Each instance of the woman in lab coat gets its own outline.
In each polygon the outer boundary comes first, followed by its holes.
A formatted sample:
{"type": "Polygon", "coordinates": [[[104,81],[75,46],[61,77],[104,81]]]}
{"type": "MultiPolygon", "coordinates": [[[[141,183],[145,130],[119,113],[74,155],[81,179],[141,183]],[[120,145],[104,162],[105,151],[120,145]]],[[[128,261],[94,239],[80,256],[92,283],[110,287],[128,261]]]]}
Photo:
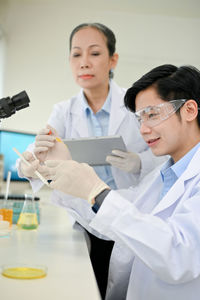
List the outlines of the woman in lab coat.
{"type": "MultiPolygon", "coordinates": [[[[118,56],[115,52],[115,37],[112,31],[102,24],[93,23],[91,24],[82,24],[76,27],[71,34],[70,39],[70,55],[69,59],[72,71],[76,82],[82,88],[79,94],[66,101],[56,104],[50,117],[47,123],[53,128],[52,132],[59,135],[62,139],[67,138],[76,138],[103,135],[121,135],[129,152],[117,153],[118,157],[112,155],[107,159],[111,166],[95,167],[96,173],[114,189],[119,188],[126,188],[132,185],[136,185],[144,175],[152,170],[156,165],[160,164],[163,160],[155,157],[151,152],[141,136],[139,130],[138,123],[134,115],[125,108],[123,100],[126,89],[120,87],[112,80],[113,70],[117,64],[118,56]]],[[[132,259],[132,255],[126,254],[120,257],[121,251],[120,247],[115,246],[114,256],[111,260],[109,286],[106,299],[111,300],[124,299],[128,281],[127,267],[132,259]],[[122,270],[116,273],[116,268],[122,270]],[[113,295],[113,290],[118,292],[113,295]],[[122,272],[125,266],[126,272],[122,272]],[[123,284],[119,283],[119,279],[123,284]],[[121,279],[125,276],[124,280],[121,279]]],[[[52,195],[53,202],[60,206],[65,207],[70,214],[78,224],[82,225],[87,231],[101,238],[106,238],[93,230],[88,224],[94,216],[94,212],[91,210],[90,205],[81,199],[75,198],[56,191],[54,191],[52,195]]],[[[37,158],[41,161],[45,160],[45,156],[49,151],[53,149],[55,142],[55,135],[49,135],[49,129],[47,128],[42,130],[37,136],[34,151],[37,158]]],[[[37,179],[33,179],[34,175],[33,171],[21,162],[20,172],[31,180],[32,187],[36,191],[41,187],[42,183],[37,179]]],[[[45,167],[38,165],[38,161],[28,153],[23,154],[33,165],[41,173],[45,175],[45,167]]]]}
{"type": "MultiPolygon", "coordinates": [[[[122,152],[123,157],[120,157],[121,153],[118,153],[118,157],[110,155],[107,159],[112,167],[94,167],[97,174],[102,177],[101,170],[106,168],[106,172],[111,172],[106,181],[109,185],[114,185],[114,189],[123,188],[134,186],[148,173],[158,165],[163,162],[166,158],[159,158],[154,156],[147,145],[142,138],[139,129],[138,123],[134,115],[125,108],[124,103],[124,97],[126,90],[120,87],[112,80],[113,74],[113,69],[117,66],[118,56],[115,52],[115,37],[112,31],[104,25],[95,23],[78,25],[72,32],[70,38],[70,56],[69,60],[75,80],[82,88],[79,94],[66,101],[55,104],[53,110],[47,123],[56,130],[58,135],[62,138],[76,138],[103,135],[121,135],[127,148],[128,152],[122,152]],[[106,127],[98,114],[107,111],[108,117],[106,127]],[[96,123],[90,123],[90,119],[97,115],[96,123]],[[102,132],[95,131],[94,126],[102,128],[102,132]],[[97,45],[96,47],[90,45],[97,45]]],[[[55,137],[48,134],[49,129],[43,129],[36,139],[34,151],[35,155],[39,158],[45,154],[55,144],[55,137]]],[[[40,181],[32,179],[31,183],[35,192],[42,184],[40,181]]],[[[64,206],[68,205],[66,200],[63,201],[58,199],[54,195],[54,201],[64,206]]],[[[86,228],[88,223],[83,220],[78,220],[86,228]]],[[[27,173],[27,167],[23,164],[23,174],[27,173]]],[[[84,210],[83,203],[80,203],[80,212],[84,210]]],[[[77,206],[73,198],[73,203],[70,204],[73,210],[73,205],[77,206]]],[[[42,166],[40,170],[42,174],[42,166]]]]}
{"type": "Polygon", "coordinates": [[[112,191],[95,173],[87,164],[80,164],[71,160],[65,161],[51,161],[45,163],[52,168],[52,177],[51,187],[74,196],[82,198],[98,205],[99,209],[89,226],[114,240],[121,249],[128,249],[134,255],[126,300],[169,300],[174,299],[189,300],[198,300],[200,293],[200,162],[200,71],[190,66],[177,67],[172,65],[163,65],[152,70],[135,83],[128,91],[125,100],[127,107],[136,114],[141,124],[140,130],[144,138],[151,148],[153,153],[157,155],[170,155],[169,160],[164,165],[146,176],[137,187],[126,190],[112,191]],[[68,176],[68,171],[70,175],[73,168],[73,176],[68,176]]]}

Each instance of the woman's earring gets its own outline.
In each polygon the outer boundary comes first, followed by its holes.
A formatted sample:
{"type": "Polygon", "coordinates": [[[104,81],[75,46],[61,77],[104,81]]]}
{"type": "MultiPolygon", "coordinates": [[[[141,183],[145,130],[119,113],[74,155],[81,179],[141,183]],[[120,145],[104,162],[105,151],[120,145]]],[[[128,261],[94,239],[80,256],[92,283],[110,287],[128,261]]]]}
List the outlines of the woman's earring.
{"type": "Polygon", "coordinates": [[[114,76],[114,69],[110,69],[109,73],[109,77],[111,80],[114,76]]]}

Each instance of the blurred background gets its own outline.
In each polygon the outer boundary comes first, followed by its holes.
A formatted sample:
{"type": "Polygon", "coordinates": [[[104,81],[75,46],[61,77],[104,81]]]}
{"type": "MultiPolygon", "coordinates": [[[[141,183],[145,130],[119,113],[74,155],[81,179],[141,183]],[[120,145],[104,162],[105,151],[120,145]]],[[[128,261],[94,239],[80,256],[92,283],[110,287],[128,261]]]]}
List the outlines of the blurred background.
{"type": "Polygon", "coordinates": [[[0,0],[0,98],[14,95],[25,89],[31,100],[30,107],[18,112],[10,118],[2,120],[0,127],[12,130],[26,131],[36,133],[40,129],[44,127],[55,103],[69,98],[78,92],[80,88],[74,83],[68,63],[69,49],[69,36],[74,27],[83,22],[102,22],[113,30],[117,39],[117,51],[119,55],[119,62],[115,72],[115,81],[122,87],[128,87],[143,74],[159,64],[169,63],[177,65],[190,64],[200,68],[200,40],[199,36],[200,22],[200,0],[151,0],[147,1],[141,0],[35,0],[0,0]]]}

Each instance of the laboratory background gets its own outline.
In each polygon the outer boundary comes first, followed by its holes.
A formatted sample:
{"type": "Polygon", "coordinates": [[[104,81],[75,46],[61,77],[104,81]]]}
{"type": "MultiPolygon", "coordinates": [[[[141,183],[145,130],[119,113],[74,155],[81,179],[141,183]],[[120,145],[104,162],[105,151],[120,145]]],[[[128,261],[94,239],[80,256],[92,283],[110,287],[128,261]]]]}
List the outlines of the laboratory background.
{"type": "MultiPolygon", "coordinates": [[[[55,103],[68,99],[79,92],[80,87],[76,85],[72,76],[68,60],[69,54],[69,37],[72,30],[79,24],[87,22],[97,22],[102,23],[112,29],[116,37],[116,51],[119,55],[119,60],[114,73],[114,80],[121,87],[128,88],[144,74],[153,68],[161,64],[192,65],[200,69],[200,40],[199,36],[200,22],[200,0],[192,0],[83,0],[0,0],[0,99],[13,96],[25,90],[30,98],[30,106],[17,112],[10,117],[0,120],[0,132],[7,132],[3,140],[0,135],[0,194],[11,194],[23,196],[32,192],[29,182],[16,180],[12,174],[9,190],[7,190],[7,173],[2,171],[6,164],[15,166],[16,157],[11,147],[15,147],[22,153],[28,144],[32,142],[40,129],[44,128],[55,103]],[[7,163],[1,154],[6,152],[8,159],[7,163]]],[[[47,277],[36,281],[10,281],[0,275],[0,293],[5,300],[16,298],[33,300],[37,299],[52,300],[58,298],[58,290],[60,300],[64,299],[101,300],[90,261],[85,240],[82,233],[72,229],[72,224],[65,210],[49,204],[51,191],[49,187],[45,186],[33,196],[39,198],[37,215],[40,212],[40,223],[37,232],[23,233],[14,229],[10,239],[0,239],[0,271],[2,262],[9,264],[24,263],[44,264],[48,269],[47,277]]]]}
{"type": "Polygon", "coordinates": [[[142,0],[83,0],[0,0],[0,98],[16,94],[25,89],[31,100],[29,108],[21,111],[0,123],[2,128],[11,129],[36,133],[40,129],[44,127],[55,103],[65,100],[76,94],[79,90],[72,77],[68,62],[69,48],[69,36],[73,28],[83,22],[102,22],[113,30],[117,38],[116,49],[119,55],[119,61],[115,71],[115,81],[121,86],[127,88],[142,75],[154,67],[162,64],[169,63],[177,65],[190,64],[200,68],[200,41],[199,37],[200,19],[200,0],[152,0],[148,1],[142,0]]]}

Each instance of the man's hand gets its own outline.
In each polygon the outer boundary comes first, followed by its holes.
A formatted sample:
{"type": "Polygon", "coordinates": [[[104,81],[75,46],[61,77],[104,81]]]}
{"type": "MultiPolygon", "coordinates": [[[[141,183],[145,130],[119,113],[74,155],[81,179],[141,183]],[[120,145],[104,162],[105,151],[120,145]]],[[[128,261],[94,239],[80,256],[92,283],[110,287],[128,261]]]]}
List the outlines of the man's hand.
{"type": "Polygon", "coordinates": [[[50,187],[71,195],[75,197],[82,198],[87,200],[91,203],[92,199],[98,195],[102,190],[109,188],[106,183],[105,183],[99,178],[95,172],[92,167],[87,164],[83,163],[79,163],[72,160],[66,161],[46,161],[45,163],[50,169],[51,178],[52,182],[50,183],[50,187]]]}

